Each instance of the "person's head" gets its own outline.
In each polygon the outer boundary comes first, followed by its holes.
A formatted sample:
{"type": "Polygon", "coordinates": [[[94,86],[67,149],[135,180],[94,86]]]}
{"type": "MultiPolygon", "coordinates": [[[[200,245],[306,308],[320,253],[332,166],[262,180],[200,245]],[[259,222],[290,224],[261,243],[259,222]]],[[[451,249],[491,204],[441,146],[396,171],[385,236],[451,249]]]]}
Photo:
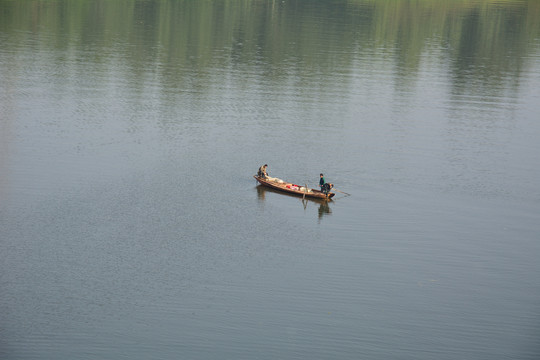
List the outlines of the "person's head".
{"type": "Polygon", "coordinates": [[[268,165],[266,164],[264,165],[265,169],[268,165]]]}
{"type": "Polygon", "coordinates": [[[320,177],[323,177],[323,174],[321,172],[320,177]]]}

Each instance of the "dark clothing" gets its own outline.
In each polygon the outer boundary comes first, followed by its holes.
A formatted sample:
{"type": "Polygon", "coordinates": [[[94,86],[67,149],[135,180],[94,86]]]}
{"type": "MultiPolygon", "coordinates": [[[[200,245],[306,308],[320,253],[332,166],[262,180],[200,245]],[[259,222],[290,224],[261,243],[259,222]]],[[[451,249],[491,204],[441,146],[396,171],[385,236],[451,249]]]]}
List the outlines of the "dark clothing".
{"type": "Polygon", "coordinates": [[[267,171],[267,167],[263,165],[263,166],[260,167],[258,171],[258,176],[264,178],[268,176],[267,171]]]}
{"type": "Polygon", "coordinates": [[[328,194],[331,188],[331,185],[325,182],[325,181],[324,177],[321,177],[319,183],[321,190],[323,193],[328,194]]]}
{"type": "Polygon", "coordinates": [[[321,190],[326,194],[328,194],[331,189],[331,184],[327,183],[326,183],[321,186],[321,190]]]}

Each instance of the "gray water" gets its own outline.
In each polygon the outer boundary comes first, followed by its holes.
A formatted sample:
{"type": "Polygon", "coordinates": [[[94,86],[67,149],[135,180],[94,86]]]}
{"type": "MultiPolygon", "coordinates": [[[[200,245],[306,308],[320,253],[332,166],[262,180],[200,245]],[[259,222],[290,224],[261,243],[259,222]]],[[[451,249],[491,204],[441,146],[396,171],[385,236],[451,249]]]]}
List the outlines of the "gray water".
{"type": "Polygon", "coordinates": [[[533,1],[247,1],[0,1],[0,359],[538,359],[540,355],[540,14],[540,3],[533,1]],[[315,188],[320,171],[340,191],[330,203],[303,200],[259,187],[251,176],[266,162],[271,175],[315,188]]]}

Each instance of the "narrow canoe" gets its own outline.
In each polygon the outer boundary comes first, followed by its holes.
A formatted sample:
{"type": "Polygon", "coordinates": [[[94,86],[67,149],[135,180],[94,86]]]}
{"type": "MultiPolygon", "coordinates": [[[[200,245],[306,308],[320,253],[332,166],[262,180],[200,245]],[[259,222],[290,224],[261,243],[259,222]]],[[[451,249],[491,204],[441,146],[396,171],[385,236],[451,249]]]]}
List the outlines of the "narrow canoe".
{"type": "Polygon", "coordinates": [[[285,182],[279,179],[270,177],[264,178],[255,175],[254,178],[262,185],[285,192],[297,195],[311,198],[324,199],[329,199],[333,197],[335,193],[330,192],[326,194],[319,190],[308,188],[291,183],[285,182]]]}

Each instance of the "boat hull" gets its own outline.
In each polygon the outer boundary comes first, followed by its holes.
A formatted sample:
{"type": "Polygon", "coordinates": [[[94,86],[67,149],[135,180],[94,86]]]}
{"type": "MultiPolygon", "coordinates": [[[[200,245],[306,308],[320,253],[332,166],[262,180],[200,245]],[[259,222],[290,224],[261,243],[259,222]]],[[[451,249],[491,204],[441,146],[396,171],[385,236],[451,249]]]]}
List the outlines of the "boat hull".
{"type": "Polygon", "coordinates": [[[255,174],[254,178],[262,185],[284,192],[308,198],[319,199],[330,199],[336,194],[331,192],[326,194],[319,190],[313,189],[309,189],[309,192],[299,190],[300,186],[290,183],[276,183],[257,176],[255,174]],[[299,189],[295,189],[295,187],[299,189]]]}

